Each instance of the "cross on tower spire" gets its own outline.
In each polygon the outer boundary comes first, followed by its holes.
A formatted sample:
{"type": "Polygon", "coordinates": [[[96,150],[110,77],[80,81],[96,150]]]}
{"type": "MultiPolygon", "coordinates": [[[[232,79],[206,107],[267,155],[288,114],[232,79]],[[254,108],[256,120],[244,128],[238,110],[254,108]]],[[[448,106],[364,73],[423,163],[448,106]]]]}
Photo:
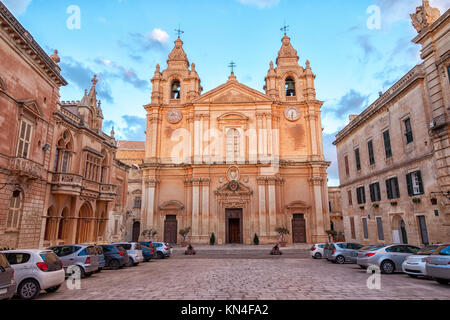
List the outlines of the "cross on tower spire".
{"type": "Polygon", "coordinates": [[[185,32],[181,30],[181,26],[179,26],[179,28],[174,31],[177,33],[179,39],[181,36],[181,35],[185,33],[185,32]]]}
{"type": "Polygon", "coordinates": [[[231,68],[231,74],[234,74],[234,68],[236,67],[236,63],[233,62],[235,61],[231,61],[231,63],[227,66],[231,68]]]}
{"type": "Polygon", "coordinates": [[[287,31],[288,31],[290,26],[288,25],[286,25],[286,20],[284,23],[284,26],[279,30],[283,31],[285,36],[287,35],[287,31]]]}

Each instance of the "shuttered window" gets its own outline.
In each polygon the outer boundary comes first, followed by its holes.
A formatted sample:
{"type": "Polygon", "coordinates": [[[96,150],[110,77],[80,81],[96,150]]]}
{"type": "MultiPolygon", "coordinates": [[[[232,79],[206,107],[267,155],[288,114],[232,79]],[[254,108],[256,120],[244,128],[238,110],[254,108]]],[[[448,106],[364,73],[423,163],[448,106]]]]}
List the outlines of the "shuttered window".
{"type": "Polygon", "coordinates": [[[380,186],[378,182],[376,183],[374,183],[369,186],[370,190],[371,201],[374,202],[376,202],[381,201],[381,197],[380,186]]]}
{"type": "Polygon", "coordinates": [[[411,124],[411,120],[409,118],[404,121],[405,131],[405,135],[407,144],[408,144],[412,143],[414,139],[413,138],[412,128],[411,124]]]}
{"type": "Polygon", "coordinates": [[[370,165],[374,165],[375,164],[375,160],[373,146],[373,142],[372,140],[368,142],[368,149],[369,159],[370,165]]]}
{"type": "Polygon", "coordinates": [[[350,223],[351,231],[351,235],[352,239],[356,239],[355,224],[354,217],[350,217],[350,223]]]}
{"type": "Polygon", "coordinates": [[[422,244],[427,245],[429,244],[428,232],[427,229],[426,220],[425,216],[418,216],[418,219],[421,236],[422,244]]]}
{"type": "Polygon", "coordinates": [[[367,218],[362,218],[363,230],[364,234],[364,238],[367,239],[368,239],[369,235],[368,237],[368,229],[367,218]]]}
{"type": "Polygon", "coordinates": [[[376,219],[377,223],[378,235],[378,239],[380,240],[384,240],[384,233],[383,228],[382,219],[383,218],[379,217],[377,218],[376,219]]]}
{"type": "Polygon", "coordinates": [[[348,190],[348,195],[349,205],[352,206],[353,204],[352,198],[352,194],[351,190],[348,190]]]}
{"type": "Polygon", "coordinates": [[[358,204],[365,204],[366,202],[365,190],[364,185],[363,187],[359,187],[357,190],[357,198],[358,204]]]}
{"type": "Polygon", "coordinates": [[[16,197],[13,196],[10,201],[10,205],[7,218],[7,228],[10,229],[18,229],[19,227],[21,208],[21,198],[20,196],[16,197]]]}
{"type": "Polygon", "coordinates": [[[388,179],[386,182],[387,195],[388,199],[396,199],[400,198],[400,193],[399,189],[398,180],[395,176],[394,178],[388,179]]]}
{"type": "Polygon", "coordinates": [[[386,157],[387,159],[392,157],[392,151],[391,146],[390,135],[389,130],[388,130],[383,133],[383,134],[385,150],[386,157]]]}
{"type": "Polygon", "coordinates": [[[29,156],[29,152],[31,140],[32,132],[32,125],[28,121],[22,120],[21,123],[20,128],[18,145],[17,150],[17,157],[27,159],[29,156]]]}
{"type": "Polygon", "coordinates": [[[349,176],[350,174],[349,163],[348,156],[345,156],[344,159],[345,165],[346,175],[349,176]]]}
{"type": "Polygon", "coordinates": [[[420,195],[424,194],[423,182],[422,181],[421,171],[417,171],[415,172],[410,173],[406,176],[408,191],[408,195],[411,196],[420,195]]]}
{"type": "Polygon", "coordinates": [[[355,155],[356,165],[357,171],[360,171],[361,170],[361,166],[360,155],[359,148],[355,150],[355,155]]]}

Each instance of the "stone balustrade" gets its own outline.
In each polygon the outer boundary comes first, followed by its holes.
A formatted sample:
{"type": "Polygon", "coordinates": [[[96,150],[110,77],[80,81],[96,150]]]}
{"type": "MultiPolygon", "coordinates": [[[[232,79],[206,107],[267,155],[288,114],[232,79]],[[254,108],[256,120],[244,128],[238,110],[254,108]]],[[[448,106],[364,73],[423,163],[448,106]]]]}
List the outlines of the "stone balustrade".
{"type": "Polygon", "coordinates": [[[12,172],[14,174],[21,177],[26,177],[32,179],[42,178],[44,174],[44,169],[42,165],[35,162],[31,160],[23,158],[12,158],[10,161],[10,169],[12,172]]]}

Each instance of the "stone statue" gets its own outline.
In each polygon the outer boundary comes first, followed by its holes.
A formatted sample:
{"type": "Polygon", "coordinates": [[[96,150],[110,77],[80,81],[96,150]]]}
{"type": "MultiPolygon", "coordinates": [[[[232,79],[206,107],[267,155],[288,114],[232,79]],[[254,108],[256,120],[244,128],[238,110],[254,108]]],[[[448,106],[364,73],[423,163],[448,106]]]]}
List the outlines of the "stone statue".
{"type": "Polygon", "coordinates": [[[431,25],[441,16],[440,11],[436,8],[432,8],[429,4],[429,0],[423,0],[423,5],[416,8],[416,14],[411,14],[412,24],[419,34],[422,30],[431,25]]]}

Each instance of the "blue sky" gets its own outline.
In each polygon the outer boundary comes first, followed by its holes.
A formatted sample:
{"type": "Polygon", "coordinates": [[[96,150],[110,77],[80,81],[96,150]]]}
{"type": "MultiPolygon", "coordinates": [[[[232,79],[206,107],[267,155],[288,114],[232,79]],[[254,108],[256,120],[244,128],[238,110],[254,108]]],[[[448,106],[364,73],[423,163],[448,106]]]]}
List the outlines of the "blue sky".
{"type": "MultiPolygon", "coordinates": [[[[61,61],[62,74],[70,84],[61,90],[61,100],[80,100],[94,73],[100,76],[98,90],[105,118],[104,129],[108,133],[114,124],[117,139],[145,140],[145,111],[142,106],[150,102],[151,91],[150,80],[158,62],[164,68],[176,36],[174,31],[180,24],[185,33],[182,37],[190,63],[195,61],[205,92],[225,82],[230,72],[228,65],[232,59],[238,64],[235,73],[239,81],[261,91],[271,60],[275,61],[281,42],[281,29],[285,20],[290,27],[288,34],[299,53],[301,65],[309,58],[316,80],[317,99],[325,101],[322,117],[326,158],[334,163],[329,170],[329,185],[339,185],[335,148],[332,143],[337,132],[347,124],[349,114],[358,114],[377,98],[379,91],[386,90],[404,74],[420,61],[419,54],[420,48],[410,41],[417,35],[410,21],[409,14],[414,12],[420,0],[195,0],[189,1],[121,0],[1,0],[9,7],[24,26],[48,53],[58,48],[61,61]],[[81,14],[80,29],[68,29],[67,21],[71,15],[66,10],[72,5],[78,6],[81,14]],[[366,11],[373,5],[380,7],[380,29],[369,29],[366,22],[372,15],[366,11]]],[[[436,6],[443,12],[450,7],[450,0],[430,0],[431,5],[436,6]]]]}

